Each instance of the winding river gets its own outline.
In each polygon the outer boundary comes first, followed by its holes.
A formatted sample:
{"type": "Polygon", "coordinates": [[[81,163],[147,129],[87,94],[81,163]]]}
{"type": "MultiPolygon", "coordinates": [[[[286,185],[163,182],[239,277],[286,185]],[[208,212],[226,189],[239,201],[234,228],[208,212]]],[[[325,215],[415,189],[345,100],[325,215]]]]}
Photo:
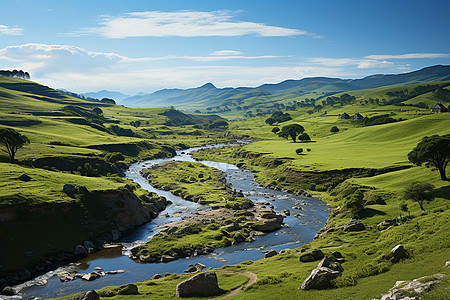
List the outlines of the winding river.
{"type": "Polygon", "coordinates": [[[257,236],[254,242],[218,249],[207,255],[181,259],[169,263],[147,264],[142,264],[128,258],[129,249],[135,246],[146,242],[150,236],[158,232],[158,226],[179,220],[184,216],[204,210],[209,210],[209,207],[186,201],[168,192],[155,189],[140,175],[140,171],[144,168],[171,160],[186,161],[196,161],[188,154],[194,150],[217,147],[225,145],[212,145],[178,151],[174,158],[149,160],[131,165],[124,176],[133,180],[150,192],[155,192],[173,202],[156,218],[150,222],[122,235],[119,242],[123,245],[122,249],[118,248],[105,249],[91,255],[75,264],[69,265],[43,275],[31,281],[14,288],[20,291],[20,296],[27,299],[41,299],[64,296],[78,292],[96,289],[111,285],[121,285],[150,279],[154,274],[177,273],[182,273],[190,264],[201,263],[209,267],[216,268],[228,264],[234,264],[247,260],[257,260],[264,257],[264,250],[274,249],[278,251],[283,249],[294,248],[311,241],[318,230],[324,226],[329,215],[328,207],[318,199],[299,196],[262,187],[254,179],[254,174],[247,170],[241,170],[232,164],[209,161],[199,161],[204,164],[224,171],[227,175],[226,179],[232,188],[243,191],[245,195],[255,203],[268,202],[278,213],[282,213],[285,209],[289,209],[292,214],[284,219],[284,223],[288,225],[277,231],[261,236],[257,236]],[[83,273],[93,272],[96,267],[101,267],[106,271],[124,269],[126,273],[104,276],[93,281],[84,281],[78,280],[62,283],[56,274],[62,270],[73,269],[83,273]]]}

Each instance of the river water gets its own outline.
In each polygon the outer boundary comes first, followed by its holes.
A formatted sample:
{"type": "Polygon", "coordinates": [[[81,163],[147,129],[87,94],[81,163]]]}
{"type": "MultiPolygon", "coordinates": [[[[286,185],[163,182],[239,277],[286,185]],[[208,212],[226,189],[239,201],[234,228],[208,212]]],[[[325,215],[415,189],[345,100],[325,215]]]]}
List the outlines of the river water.
{"type": "Polygon", "coordinates": [[[133,180],[150,192],[155,192],[173,202],[156,218],[150,222],[123,234],[119,241],[123,245],[122,249],[118,248],[105,249],[90,255],[76,264],[72,264],[46,274],[24,284],[14,287],[20,291],[19,295],[24,298],[44,299],[69,295],[77,292],[97,289],[111,285],[119,285],[148,280],[155,274],[180,273],[187,269],[189,264],[201,263],[209,267],[216,268],[228,264],[234,264],[247,260],[257,260],[264,257],[263,251],[271,249],[278,250],[295,248],[312,241],[318,230],[324,226],[329,215],[329,208],[321,201],[314,198],[308,198],[261,187],[254,179],[254,174],[247,170],[241,170],[232,164],[209,161],[199,161],[202,163],[225,172],[227,181],[233,189],[242,190],[244,194],[255,203],[269,202],[276,212],[281,213],[286,209],[290,210],[291,215],[286,217],[283,222],[289,226],[262,236],[256,236],[256,241],[218,249],[207,255],[181,259],[169,263],[143,264],[132,260],[128,257],[129,249],[135,246],[146,242],[148,238],[158,232],[158,226],[179,220],[184,216],[211,208],[187,201],[168,192],[155,189],[140,175],[140,171],[144,168],[171,160],[186,161],[196,161],[188,154],[192,151],[204,148],[220,147],[224,145],[213,145],[178,151],[174,158],[150,160],[133,164],[126,172],[125,177],[133,180]],[[62,283],[56,273],[62,270],[72,269],[82,273],[88,273],[94,271],[95,267],[101,267],[106,271],[124,269],[125,273],[114,275],[107,275],[92,281],[82,281],[78,279],[73,281],[62,283]]]}

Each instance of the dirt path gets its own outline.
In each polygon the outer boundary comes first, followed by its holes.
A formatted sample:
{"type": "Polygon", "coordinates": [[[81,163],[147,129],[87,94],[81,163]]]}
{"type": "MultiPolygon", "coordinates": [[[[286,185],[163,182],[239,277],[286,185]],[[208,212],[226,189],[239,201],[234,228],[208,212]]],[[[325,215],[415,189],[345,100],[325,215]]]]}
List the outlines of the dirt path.
{"type": "Polygon", "coordinates": [[[237,295],[241,293],[242,293],[243,289],[251,285],[256,282],[258,278],[256,273],[250,272],[243,272],[223,271],[217,271],[217,273],[240,274],[241,275],[243,275],[249,277],[249,281],[245,284],[236,289],[232,290],[231,292],[221,297],[214,299],[223,299],[237,295]]]}

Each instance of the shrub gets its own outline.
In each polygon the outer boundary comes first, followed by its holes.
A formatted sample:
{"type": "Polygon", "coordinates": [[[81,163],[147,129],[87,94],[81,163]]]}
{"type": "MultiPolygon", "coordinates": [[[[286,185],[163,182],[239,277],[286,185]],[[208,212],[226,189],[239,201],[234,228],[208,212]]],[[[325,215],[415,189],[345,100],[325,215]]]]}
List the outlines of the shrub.
{"type": "Polygon", "coordinates": [[[339,132],[340,131],[338,127],[337,126],[333,126],[330,130],[330,132],[335,133],[339,132]]]}
{"type": "Polygon", "coordinates": [[[296,150],[296,154],[300,155],[301,154],[303,153],[303,148],[299,148],[297,149],[296,150]]]}
{"type": "Polygon", "coordinates": [[[118,152],[111,152],[113,153],[108,153],[105,157],[106,161],[111,162],[109,163],[114,163],[118,161],[124,161],[125,159],[125,158],[122,153],[118,152]]]}

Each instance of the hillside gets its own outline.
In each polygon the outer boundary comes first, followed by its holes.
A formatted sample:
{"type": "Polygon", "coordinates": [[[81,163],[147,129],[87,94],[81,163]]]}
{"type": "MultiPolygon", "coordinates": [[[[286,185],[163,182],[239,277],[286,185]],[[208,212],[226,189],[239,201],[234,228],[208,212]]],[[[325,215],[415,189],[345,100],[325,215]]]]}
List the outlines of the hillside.
{"type": "Polygon", "coordinates": [[[303,101],[308,98],[317,100],[337,93],[365,89],[370,89],[389,86],[401,86],[450,80],[450,66],[438,65],[407,73],[387,75],[374,75],[359,79],[345,79],[321,77],[307,78],[299,80],[288,80],[275,84],[264,84],[255,88],[228,88],[218,89],[213,84],[209,83],[197,88],[185,89],[169,89],[157,91],[151,94],[134,96],[124,99],[121,104],[132,107],[166,107],[171,106],[190,111],[199,110],[203,112],[214,112],[225,113],[229,117],[236,115],[242,115],[250,109],[258,109],[265,111],[276,108],[273,104],[292,105],[293,101],[303,101]]]}

